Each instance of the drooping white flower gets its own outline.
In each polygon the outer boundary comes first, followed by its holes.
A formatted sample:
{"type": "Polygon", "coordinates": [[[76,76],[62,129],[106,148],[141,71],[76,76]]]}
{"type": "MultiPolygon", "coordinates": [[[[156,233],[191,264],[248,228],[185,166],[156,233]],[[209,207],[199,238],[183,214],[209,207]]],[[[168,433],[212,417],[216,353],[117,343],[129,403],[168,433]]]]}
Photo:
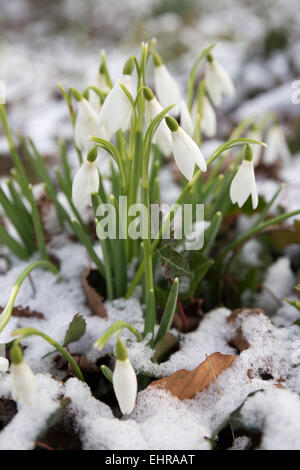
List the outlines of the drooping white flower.
{"type": "Polygon", "coordinates": [[[81,212],[84,209],[91,206],[91,196],[93,193],[98,191],[99,185],[99,176],[98,169],[94,161],[90,161],[86,160],[82,165],[75,175],[72,186],[72,199],[76,208],[81,212]]]}
{"type": "Polygon", "coordinates": [[[213,103],[216,107],[221,106],[223,94],[231,97],[235,94],[235,88],[233,82],[231,78],[227,72],[220,64],[215,58],[209,57],[206,68],[206,85],[207,91],[213,103]]]}
{"type": "MultiPolygon", "coordinates": [[[[164,119],[163,119],[157,129],[152,140],[159,148],[163,155],[168,156],[172,153],[172,141],[171,132],[168,127],[164,119]]],[[[144,93],[146,98],[145,101],[145,116],[146,126],[148,127],[153,120],[163,109],[159,102],[154,96],[151,90],[147,88],[144,93]],[[146,97],[146,92],[148,94],[146,97]],[[148,95],[149,101],[147,98],[148,95]]]]}
{"type": "Polygon", "coordinates": [[[188,135],[192,137],[194,132],[194,125],[189,111],[186,103],[185,100],[181,99],[180,104],[180,124],[182,128],[188,135]]]}
{"type": "Polygon", "coordinates": [[[213,107],[210,102],[208,98],[204,94],[203,99],[202,117],[201,122],[201,128],[204,133],[207,137],[212,137],[216,135],[217,127],[217,123],[216,114],[213,107]]]}
{"type": "Polygon", "coordinates": [[[119,340],[118,340],[116,349],[117,357],[115,368],[113,374],[113,388],[121,410],[123,414],[128,414],[132,412],[134,408],[136,399],[137,391],[137,380],[135,372],[127,356],[127,352],[124,344],[119,340]]]}
{"type": "Polygon", "coordinates": [[[124,66],[122,75],[121,76],[114,85],[107,96],[100,111],[99,120],[100,118],[100,126],[102,126],[112,135],[119,130],[125,132],[129,129],[133,112],[131,104],[121,85],[125,87],[132,96],[132,75],[134,67],[134,58],[130,57],[126,62],[124,66]]]}
{"type": "Polygon", "coordinates": [[[165,119],[169,128],[170,128],[172,136],[173,150],[175,161],[179,169],[184,176],[189,180],[191,180],[194,174],[195,164],[204,172],[206,171],[207,167],[205,159],[200,149],[192,138],[178,125],[177,121],[169,116],[168,115],[165,119]]]}
{"type": "Polygon", "coordinates": [[[35,390],[35,378],[34,374],[31,369],[26,362],[23,361],[17,364],[13,363],[12,364],[11,378],[12,394],[15,401],[30,405],[32,404],[32,400],[35,390]]]}
{"type": "Polygon", "coordinates": [[[88,101],[84,98],[80,99],[82,100],[77,101],[77,113],[75,123],[74,131],[74,135],[76,146],[80,149],[84,151],[88,151],[94,146],[93,142],[89,140],[89,136],[94,136],[108,139],[110,136],[105,132],[104,128],[100,129],[99,120],[99,116],[88,101]]]}
{"type": "Polygon", "coordinates": [[[266,142],[269,146],[265,149],[264,158],[264,162],[268,165],[274,164],[278,161],[284,162],[288,162],[291,157],[289,149],[287,145],[285,137],[281,127],[278,125],[274,125],[276,126],[271,127],[267,134],[266,138],[266,142]]]}
{"type": "Polygon", "coordinates": [[[258,198],[255,177],[252,152],[250,146],[246,146],[245,156],[237,172],[232,181],[230,188],[230,197],[233,204],[237,203],[240,208],[242,207],[250,195],[251,195],[253,209],[256,209],[258,202],[258,198]]]}
{"type": "MultiPolygon", "coordinates": [[[[107,83],[105,75],[101,72],[101,67],[95,79],[91,84],[91,86],[93,86],[103,93],[108,93],[109,91],[109,87],[107,83]]],[[[96,92],[92,89],[90,89],[89,92],[89,102],[93,108],[97,113],[99,113],[101,108],[101,102],[100,98],[96,92]]]]}
{"type": "Polygon", "coordinates": [[[9,361],[4,357],[1,357],[0,355],[0,372],[6,372],[8,369],[9,365],[9,361]]]}
{"type": "Polygon", "coordinates": [[[176,105],[170,110],[170,114],[175,115],[179,113],[180,109],[179,104],[181,100],[181,94],[178,86],[176,82],[169,72],[166,67],[163,63],[159,55],[153,53],[154,65],[154,79],[156,91],[159,100],[163,107],[165,108],[171,105],[176,105]]]}

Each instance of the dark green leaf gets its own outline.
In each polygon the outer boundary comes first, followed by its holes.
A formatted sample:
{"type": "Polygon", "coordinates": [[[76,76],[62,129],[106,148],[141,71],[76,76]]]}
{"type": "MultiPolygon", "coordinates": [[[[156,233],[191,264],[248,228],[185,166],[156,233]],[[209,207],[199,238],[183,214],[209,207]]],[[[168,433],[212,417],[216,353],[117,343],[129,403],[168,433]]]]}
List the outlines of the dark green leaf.
{"type": "Polygon", "coordinates": [[[158,250],[159,256],[160,254],[161,263],[164,268],[164,276],[169,279],[173,279],[176,277],[190,277],[190,269],[188,261],[180,254],[174,250],[170,246],[166,246],[158,250]]]}
{"type": "Polygon", "coordinates": [[[86,323],[82,315],[78,314],[76,314],[73,318],[66,333],[64,341],[64,345],[66,345],[77,341],[84,335],[86,328],[86,323]]]}

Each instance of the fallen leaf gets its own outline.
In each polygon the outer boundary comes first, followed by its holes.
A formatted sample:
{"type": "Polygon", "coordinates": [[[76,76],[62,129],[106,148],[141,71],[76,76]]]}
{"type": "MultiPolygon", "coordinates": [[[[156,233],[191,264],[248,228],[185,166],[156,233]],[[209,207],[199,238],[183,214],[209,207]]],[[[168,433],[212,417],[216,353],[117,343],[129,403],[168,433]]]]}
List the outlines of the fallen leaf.
{"type": "Polygon", "coordinates": [[[214,373],[216,377],[232,365],[233,362],[237,356],[233,355],[224,355],[219,352],[216,352],[212,354],[194,370],[190,371],[183,369],[179,370],[167,377],[155,381],[150,384],[149,387],[155,387],[167,390],[174,396],[181,400],[190,399],[194,397],[196,393],[201,392],[210,385],[211,382],[214,381],[214,373]]]}
{"type": "MultiPolygon", "coordinates": [[[[21,306],[16,306],[18,307],[14,307],[12,311],[12,316],[16,317],[35,318],[40,319],[44,319],[44,315],[40,312],[34,310],[30,310],[29,307],[22,308],[24,307],[21,306]]],[[[0,314],[4,310],[3,307],[0,307],[0,314]]]]}
{"type": "Polygon", "coordinates": [[[95,270],[86,269],[83,273],[82,280],[83,289],[86,297],[87,303],[93,314],[100,317],[104,318],[108,317],[107,316],[106,310],[103,304],[104,298],[96,289],[92,286],[90,281],[91,275],[95,270]]]}
{"type": "MultiPolygon", "coordinates": [[[[239,353],[249,348],[250,345],[249,345],[248,341],[244,338],[243,333],[241,327],[238,327],[235,337],[229,341],[229,345],[233,346],[238,349],[239,353]]],[[[241,308],[240,309],[236,309],[232,311],[231,315],[227,318],[227,322],[230,323],[234,323],[238,321],[238,317],[244,312],[246,312],[250,315],[266,315],[264,311],[262,309],[256,308],[258,309],[241,308]]]]}

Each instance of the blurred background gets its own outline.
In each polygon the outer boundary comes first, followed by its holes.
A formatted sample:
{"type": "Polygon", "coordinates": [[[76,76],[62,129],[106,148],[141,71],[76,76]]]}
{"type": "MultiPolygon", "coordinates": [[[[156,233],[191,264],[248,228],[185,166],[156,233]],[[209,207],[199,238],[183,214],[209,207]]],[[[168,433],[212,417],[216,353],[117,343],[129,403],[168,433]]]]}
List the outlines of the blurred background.
{"type": "MultiPolygon", "coordinates": [[[[57,89],[57,83],[61,82],[65,88],[72,85],[81,89],[95,78],[99,62],[100,49],[106,49],[111,75],[116,78],[121,71],[126,55],[139,54],[138,46],[141,41],[157,37],[157,48],[172,72],[176,73],[183,90],[186,85],[189,70],[194,60],[204,47],[218,39],[215,55],[233,76],[237,89],[235,100],[226,103],[219,113],[221,133],[247,115],[274,110],[278,112],[287,125],[286,132],[293,153],[300,150],[300,137],[295,130],[299,123],[300,105],[291,104],[292,81],[300,77],[300,0],[160,0],[12,0],[1,3],[0,28],[0,79],[7,83],[7,104],[12,127],[32,136],[43,153],[51,155],[57,148],[57,137],[71,138],[71,130],[66,107],[57,89]]],[[[6,146],[4,138],[0,136],[0,153],[5,154],[6,146]]]]}

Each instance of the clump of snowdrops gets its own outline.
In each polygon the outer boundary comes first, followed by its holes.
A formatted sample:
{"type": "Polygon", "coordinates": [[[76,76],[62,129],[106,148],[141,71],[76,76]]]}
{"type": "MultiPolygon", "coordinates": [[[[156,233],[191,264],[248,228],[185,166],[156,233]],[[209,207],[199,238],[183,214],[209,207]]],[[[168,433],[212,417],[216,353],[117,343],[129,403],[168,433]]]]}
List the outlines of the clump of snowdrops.
{"type": "MultiPolygon", "coordinates": [[[[259,207],[254,168],[266,145],[262,141],[262,132],[267,127],[270,145],[264,152],[268,164],[274,160],[281,145],[281,155],[289,159],[288,151],[276,117],[270,115],[265,121],[257,121],[253,118],[244,121],[235,128],[230,138],[205,158],[201,150],[203,136],[210,138],[217,134],[216,108],[220,106],[224,98],[234,96],[235,88],[230,76],[214,56],[214,44],[202,51],[191,70],[185,95],[154,48],[155,41],[142,44],[140,58],[130,57],[125,63],[117,81],[112,81],[104,52],[95,81],[82,90],[59,87],[67,103],[74,130],[74,143],[78,156],[79,167],[74,177],[68,161],[66,143],[60,142],[62,169],[56,169],[57,183],[69,203],[70,211],[66,210],[57,197],[57,185],[50,175],[43,159],[32,141],[19,135],[19,145],[25,153],[34,172],[43,183],[47,194],[54,204],[61,225],[70,227],[86,248],[97,269],[105,281],[107,298],[131,297],[141,285],[145,321],[142,333],[125,321],[114,323],[94,345],[100,349],[116,335],[116,365],[113,372],[104,365],[101,372],[112,382],[122,413],[130,413],[134,406],[137,389],[137,379],[120,336],[125,327],[140,341],[145,340],[154,351],[162,347],[170,329],[177,305],[184,316],[184,305],[191,297],[214,296],[215,305],[222,302],[222,277],[237,250],[248,240],[273,224],[280,222],[300,211],[268,218],[268,213],[281,188],[268,203],[263,204],[253,225],[247,232],[237,238],[228,240],[222,236],[222,224],[229,214],[251,201],[250,213],[259,207]],[[174,161],[181,176],[181,193],[173,207],[161,219],[156,234],[151,232],[150,216],[152,204],[161,204],[160,169],[174,161]],[[184,204],[204,205],[204,219],[199,226],[194,213],[190,222],[195,231],[202,231],[203,243],[195,249],[186,249],[188,240],[176,237],[176,214],[184,204]],[[116,216],[115,237],[105,235],[105,214],[98,209],[109,206],[116,216]],[[102,250],[102,259],[97,255],[93,245],[87,223],[92,210],[102,250]],[[104,174],[101,169],[105,152],[111,159],[109,173],[104,174]],[[146,210],[146,216],[141,223],[141,213],[130,209],[141,203],[146,210]],[[159,322],[157,318],[157,305],[165,307],[159,322]],[[202,68],[202,80],[197,78],[202,68]],[[133,277],[128,274],[134,268],[133,277]],[[127,236],[133,232],[138,236],[127,236]]],[[[38,267],[58,272],[48,255],[43,226],[28,178],[7,122],[5,106],[0,104],[0,114],[14,166],[11,179],[7,183],[7,191],[0,190],[0,201],[7,217],[16,229],[18,239],[9,233],[0,225],[0,239],[18,258],[27,259],[38,249],[41,260],[30,264],[17,279],[5,308],[0,317],[0,331],[5,327],[10,318],[17,293],[25,277],[34,269],[38,267]]],[[[38,335],[55,347],[70,363],[77,377],[84,381],[82,373],[65,346],[61,345],[44,333],[33,328],[25,328],[14,332],[16,338],[11,349],[13,394],[19,400],[30,404],[34,390],[34,375],[24,361],[20,341],[27,336],[38,335]]],[[[1,369],[6,370],[8,366],[3,357],[1,369]]]]}

